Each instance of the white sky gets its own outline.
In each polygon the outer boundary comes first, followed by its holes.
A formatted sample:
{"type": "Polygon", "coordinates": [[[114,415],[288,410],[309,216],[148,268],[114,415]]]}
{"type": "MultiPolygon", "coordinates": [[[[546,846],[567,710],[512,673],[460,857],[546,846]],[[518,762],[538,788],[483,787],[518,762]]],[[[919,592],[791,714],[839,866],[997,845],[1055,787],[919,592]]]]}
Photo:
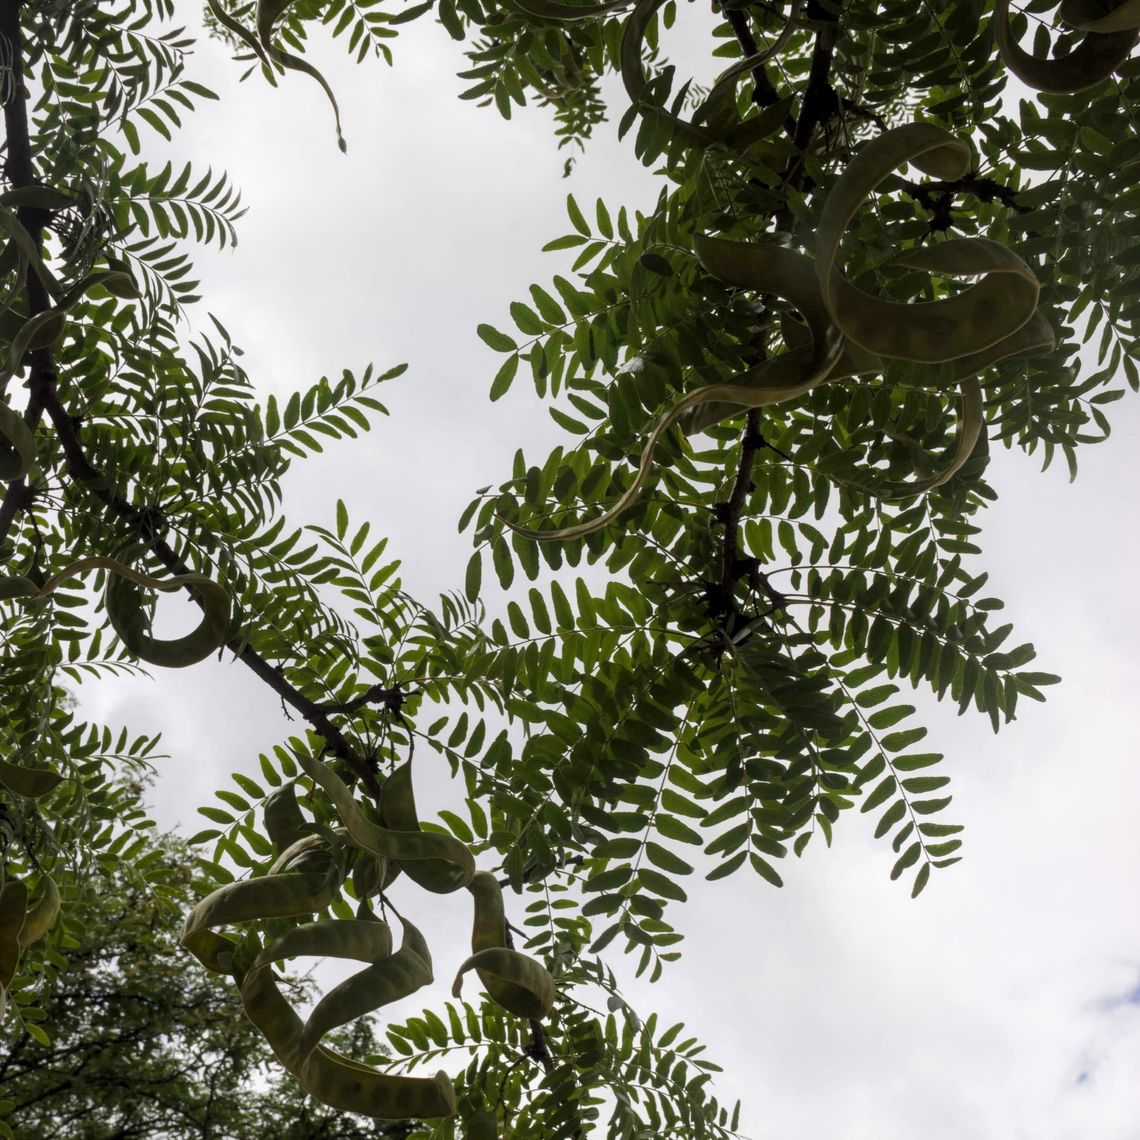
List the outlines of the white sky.
{"type": "MultiPolygon", "coordinates": [[[[996,737],[977,714],[958,720],[950,707],[930,712],[931,744],[946,751],[956,800],[946,818],[967,824],[965,861],[936,875],[920,900],[887,877],[894,855],[865,815],[841,819],[833,850],[816,849],[781,868],[788,886],[779,892],[746,873],[692,890],[690,906],[673,914],[688,936],[684,956],[655,987],[631,984],[629,995],[640,1012],[686,1022],[725,1070],[716,1087],[723,1100],[744,1099],[743,1132],[770,1140],[1135,1140],[1140,1137],[1140,921],[1135,888],[1139,851],[1135,648],[1140,641],[1132,501],[1140,464],[1125,443],[1140,431],[1140,409],[1129,399],[1110,408],[1118,428],[1109,444],[1083,451],[1078,483],[1024,455],[999,453],[990,472],[1003,498],[986,519],[984,566],[1022,640],[1036,643],[1041,669],[1065,675],[1046,706],[1024,702],[1020,720],[996,737]]],[[[594,199],[649,209],[658,189],[607,127],[567,182],[545,113],[527,109],[505,124],[494,111],[456,100],[464,60],[440,27],[419,21],[395,41],[396,66],[352,67],[337,48],[314,51],[340,98],[349,156],[336,152],[328,104],[307,77],[289,74],[274,92],[257,75],[244,85],[220,45],[203,44],[195,75],[224,97],[193,115],[172,148],[152,137],[154,156],[230,172],[249,206],[237,252],[199,256],[205,303],[246,350],[245,364],[264,393],[286,394],[323,374],[409,360],[410,371],[380,394],[394,414],[369,435],[297,466],[285,482],[290,520],[331,525],[334,499],[346,499],[355,525],[369,518],[404,563],[404,586],[423,599],[460,584],[470,545],[454,523],[476,486],[505,479],[516,446],[541,458],[561,434],[531,395],[524,369],[508,398],[492,406],[485,395],[499,359],[475,338],[479,320],[510,328],[507,304],[569,266],[570,255],[538,253],[543,242],[568,231],[563,202],[571,189],[589,217],[594,199]]],[[[164,734],[168,753],[154,796],[159,823],[192,832],[203,824],[194,811],[235,768],[255,773],[257,753],[292,731],[274,697],[238,665],[209,663],[153,681],[103,682],[80,693],[89,715],[164,734]]],[[[467,917],[415,913],[435,945],[464,933],[467,917]]],[[[441,950],[436,971],[447,982],[454,964],[441,950]]]]}

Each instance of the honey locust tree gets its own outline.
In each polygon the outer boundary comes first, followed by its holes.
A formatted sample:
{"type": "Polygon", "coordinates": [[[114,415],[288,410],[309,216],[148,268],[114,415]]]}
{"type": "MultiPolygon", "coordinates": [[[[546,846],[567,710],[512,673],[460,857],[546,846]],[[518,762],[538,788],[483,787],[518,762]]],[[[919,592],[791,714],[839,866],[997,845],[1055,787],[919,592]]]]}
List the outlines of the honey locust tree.
{"type": "Polygon", "coordinates": [[[872,812],[914,894],[960,855],[948,784],[904,691],[921,687],[1002,723],[1051,681],[996,615],[976,541],[991,448],[1015,447],[1076,466],[1077,445],[1107,436],[1106,406],[1138,383],[1134,337],[1137,4],[1074,0],[1011,11],[1007,1],[713,4],[706,46],[729,66],[709,90],[680,78],[664,50],[675,3],[443,0],[393,8],[366,2],[209,4],[208,22],[262,75],[319,84],[336,115],[335,86],[304,57],[306,38],[323,27],[358,57],[389,56],[403,22],[436,18],[462,46],[465,95],[509,115],[529,99],[551,109],[569,164],[607,114],[662,186],[651,214],[568,199],[570,269],[510,307],[517,333],[481,324],[482,340],[503,354],[492,398],[526,375],[576,442],[516,468],[463,515],[477,546],[454,591],[427,605],[406,592],[365,519],[292,526],[281,511],[281,474],[330,440],[367,430],[393,368],[347,372],[282,402],[260,401],[223,326],[183,336],[183,312],[197,301],[186,241],[231,243],[240,203],[224,175],[142,160],[143,139],[170,135],[208,91],[191,77],[188,36],[167,4],[4,3],[0,31],[5,97],[3,506],[4,895],[0,896],[0,971],[12,1032],[50,1039],[41,1010],[59,977],[93,871],[129,859],[143,884],[159,875],[138,814],[123,810],[115,771],[147,762],[155,741],[75,721],[60,686],[145,667],[191,667],[216,652],[244,663],[306,724],[203,810],[214,826],[195,837],[212,888],[186,915],[180,943],[229,990],[302,1090],[341,1112],[418,1121],[427,1136],[732,1136],[738,1119],[715,1102],[698,1044],[627,1007],[602,951],[632,947],[641,971],[658,978],[683,935],[674,917],[697,867],[713,879],[748,870],[779,886],[779,860],[829,838],[847,808],[872,812]],[[458,972],[453,1003],[387,1028],[397,1058],[364,1060],[327,1047],[327,1035],[430,981],[432,952],[409,918],[427,891],[473,908],[471,947],[433,947],[458,972]],[[276,969],[313,955],[362,963],[301,1020],[276,969]],[[412,767],[438,753],[463,785],[468,813],[419,824],[412,767]],[[179,640],[150,629],[154,591],[183,588],[202,607],[201,625],[179,640]],[[573,571],[584,558],[610,573],[603,590],[573,571]]]}

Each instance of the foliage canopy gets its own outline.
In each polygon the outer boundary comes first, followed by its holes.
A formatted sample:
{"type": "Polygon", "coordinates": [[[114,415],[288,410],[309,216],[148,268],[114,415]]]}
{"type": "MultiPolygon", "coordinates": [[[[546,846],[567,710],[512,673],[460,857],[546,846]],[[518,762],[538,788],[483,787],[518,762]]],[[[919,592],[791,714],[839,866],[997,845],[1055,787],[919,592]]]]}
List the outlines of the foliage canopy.
{"type": "Polygon", "coordinates": [[[211,92],[191,77],[189,37],[168,2],[0,1],[0,66],[4,80],[3,305],[0,707],[4,887],[0,900],[0,978],[12,1030],[50,1049],[52,996],[65,986],[93,883],[128,866],[132,892],[167,885],[167,859],[124,780],[156,758],[157,740],[76,720],[63,689],[146,666],[189,667],[217,652],[240,659],[307,723],[200,810],[212,825],[194,838],[201,891],[183,926],[182,945],[218,976],[305,1092],[339,1111],[421,1121],[420,1136],[550,1136],[734,1136],[738,1115],[717,1104],[699,1044],[626,1006],[602,951],[626,947],[654,980],[678,954],[677,908],[697,880],[749,871],[778,887],[780,859],[830,838],[846,809],[873,812],[914,895],[961,854],[948,780],[904,691],[921,687],[1001,724],[1054,680],[1012,636],[976,558],[991,446],[1017,447],[1076,469],[1077,446],[1108,436],[1107,405],[1136,387],[1136,60],[1140,10],[1134,2],[981,0],[714,4],[709,44],[729,67],[709,90],[679,80],[663,49],[675,1],[433,0],[391,11],[376,0],[209,2],[210,22],[266,78],[298,70],[334,92],[303,52],[319,23],[359,58],[392,56],[403,23],[436,17],[466,52],[464,95],[509,116],[529,99],[551,109],[568,164],[609,112],[662,189],[651,214],[567,199],[569,231],[546,248],[574,252],[571,269],[510,306],[511,330],[481,323],[479,337],[502,356],[491,399],[526,377],[573,442],[534,462],[519,451],[506,481],[477,495],[461,519],[476,548],[454,591],[427,605],[404,589],[383,538],[340,506],[334,519],[297,528],[283,515],[280,479],[293,462],[369,429],[402,365],[324,379],[284,401],[260,400],[223,325],[189,338],[180,321],[197,296],[188,242],[231,245],[243,206],[227,176],[148,157],[211,92]],[[473,938],[444,968],[459,967],[453,1003],[386,1029],[395,1057],[367,1062],[321,1042],[432,979],[432,953],[409,918],[424,891],[472,901],[473,938]],[[278,985],[278,964],[314,954],[362,964],[301,1020],[278,985]],[[412,777],[432,752],[464,783],[467,811],[420,824],[412,777]],[[197,630],[170,642],[150,630],[153,592],[180,587],[203,608],[197,630]],[[603,79],[613,73],[625,92],[609,107],[603,79]],[[603,563],[609,585],[574,570],[603,563]]]}

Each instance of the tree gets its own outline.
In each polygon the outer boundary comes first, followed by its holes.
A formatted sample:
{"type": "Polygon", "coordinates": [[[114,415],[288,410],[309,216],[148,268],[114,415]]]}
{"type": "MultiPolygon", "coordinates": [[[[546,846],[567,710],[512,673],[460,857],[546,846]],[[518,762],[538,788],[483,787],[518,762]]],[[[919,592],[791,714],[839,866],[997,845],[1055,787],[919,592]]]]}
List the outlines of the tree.
{"type": "Polygon", "coordinates": [[[1025,19],[998,3],[716,5],[712,37],[731,68],[707,93],[676,81],[657,39],[676,14],[673,4],[441,1],[389,14],[373,3],[209,5],[217,25],[264,74],[301,70],[333,90],[301,53],[316,15],[359,56],[388,53],[401,24],[434,12],[457,41],[469,39],[466,95],[509,113],[530,94],[554,110],[561,146],[583,147],[606,111],[600,79],[618,71],[628,97],[621,129],[664,186],[651,216],[567,201],[571,231],[548,248],[578,251],[571,271],[510,308],[522,340],[487,323],[479,335],[505,358],[490,387],[496,399],[525,371],[578,445],[516,468],[463,515],[477,543],[459,592],[429,607],[405,593],[366,521],[290,529],[280,511],[280,475],[326,440],[367,430],[379,383],[400,375],[372,368],[260,406],[225,329],[184,346],[175,320],[195,298],[182,238],[230,242],[239,203],[225,176],[136,162],[142,125],[166,137],[206,91],[185,72],[189,42],[162,3],[109,14],[91,6],[4,3],[0,35],[12,83],[6,106],[7,380],[27,368],[27,403],[0,423],[9,440],[0,531],[10,542],[2,699],[9,747],[3,984],[11,983],[16,1025],[36,1026],[34,970],[49,984],[86,868],[137,857],[144,881],[157,867],[107,772],[147,757],[155,743],[72,723],[58,684],[146,663],[186,667],[225,647],[307,723],[209,807],[199,863],[218,888],[190,912],[181,941],[211,972],[231,976],[246,1012],[305,1090],[339,1109],[424,1119],[423,1134],[546,1136],[584,1136],[607,1109],[613,1135],[730,1136],[737,1120],[711,1097],[699,1045],[627,1008],[601,951],[627,945],[654,979],[680,951],[672,914],[698,867],[715,879],[747,867],[779,887],[778,860],[830,835],[847,808],[874,813],[916,895],[960,854],[959,824],[944,821],[949,782],[901,690],[908,683],[987,714],[996,729],[1056,678],[1030,669],[1032,646],[1011,644],[975,559],[989,448],[999,442],[1076,465],[1076,446],[1108,435],[1107,405],[1140,383],[1134,358],[1133,51],[1138,34],[1133,5],[1067,2],[1020,47],[1025,19]],[[426,945],[409,922],[395,951],[387,913],[414,888],[475,901],[470,960],[487,995],[388,1029],[399,1060],[376,1069],[321,1050],[324,1033],[413,990],[431,974],[426,945]],[[330,952],[365,963],[301,1024],[276,986],[275,963],[330,952]],[[414,746],[443,754],[466,787],[468,814],[421,827],[413,795],[414,746]],[[142,591],[181,587],[203,608],[202,625],[180,641],[154,637],[142,591]],[[106,576],[100,616],[84,617],[83,573],[106,576]],[[566,571],[584,558],[614,576],[602,591],[566,571]],[[1046,93],[1006,109],[1010,74],[1046,93]],[[463,1054],[463,1072],[423,1078],[422,1065],[463,1054]],[[1094,370],[1072,360],[1099,336],[1094,370]],[[504,594],[482,585],[488,561],[504,594]]]}
{"type": "MultiPolygon", "coordinates": [[[[174,839],[159,837],[152,848],[162,856],[145,882],[121,869],[92,883],[69,906],[69,930],[76,936],[60,946],[59,977],[45,992],[42,1024],[50,1029],[50,1040],[32,1035],[38,1023],[27,1022],[0,1063],[5,1104],[0,1109],[0,1128],[7,1136],[66,1136],[93,1140],[137,1138],[269,1137],[297,1140],[353,1140],[366,1137],[404,1137],[403,1124],[386,1125],[335,1112],[311,1100],[273,1061],[263,1039],[235,1006],[227,986],[210,974],[185,968],[177,938],[180,918],[201,891],[192,881],[192,852],[174,839]]],[[[362,1019],[345,1038],[343,1045],[365,1055],[381,1053],[371,1022],[362,1019]]],[[[311,997],[312,984],[304,978],[292,981],[302,1001],[311,997]]]]}

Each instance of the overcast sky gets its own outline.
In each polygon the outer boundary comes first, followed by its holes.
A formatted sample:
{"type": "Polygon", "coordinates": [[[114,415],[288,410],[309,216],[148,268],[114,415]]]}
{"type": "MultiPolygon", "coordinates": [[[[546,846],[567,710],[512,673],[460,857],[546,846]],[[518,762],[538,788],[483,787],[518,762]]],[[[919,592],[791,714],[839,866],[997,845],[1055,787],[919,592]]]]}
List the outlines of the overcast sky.
{"type": "MultiPolygon", "coordinates": [[[[873,820],[848,812],[829,851],[815,847],[783,867],[783,892],[745,874],[701,887],[674,917],[686,931],[685,957],[655,986],[630,985],[639,1011],[687,1021],[725,1071],[716,1088],[724,1100],[744,1099],[743,1132],[767,1140],[1136,1140],[1140,1135],[1140,937],[1136,647],[1140,642],[1134,502],[1140,410],[1134,398],[1111,406],[1117,427],[1109,444],[1083,450],[1077,484],[1059,467],[1042,475],[1038,459],[998,451],[990,473],[1003,498],[987,515],[982,563],[1020,636],[1038,646],[1040,668],[1065,676],[1045,707],[1022,701],[1020,720],[995,737],[984,718],[931,710],[931,744],[946,751],[956,799],[947,817],[967,825],[965,861],[936,875],[920,900],[888,879],[892,850],[871,838],[873,820]]],[[[324,374],[408,360],[410,371],[381,394],[393,414],[368,436],[336,445],[330,457],[297,464],[285,482],[290,521],[331,525],[333,502],[343,496],[357,525],[369,518],[404,563],[404,586],[423,600],[460,583],[470,544],[454,525],[475,487],[505,479],[516,446],[539,458],[561,437],[521,377],[509,397],[492,406],[485,397],[498,360],[474,335],[480,320],[508,327],[507,304],[569,266],[567,255],[539,253],[541,244],[567,231],[564,195],[649,209],[659,189],[607,127],[567,182],[545,113],[528,109],[506,124],[493,110],[458,101],[461,54],[438,25],[416,22],[395,42],[396,66],[351,66],[337,48],[313,50],[340,97],[349,156],[335,150],[329,109],[315,83],[289,74],[274,92],[256,75],[245,85],[220,45],[203,44],[195,74],[224,97],[193,115],[172,148],[154,140],[153,155],[229,171],[249,207],[236,253],[200,255],[205,304],[246,350],[245,364],[261,390],[284,395],[324,374]]],[[[210,663],[152,681],[103,682],[80,693],[90,715],[164,734],[167,753],[153,798],[159,822],[193,833],[202,823],[194,811],[234,769],[256,772],[256,754],[292,731],[273,696],[237,665],[210,663]]],[[[438,943],[466,927],[466,918],[414,914],[438,943]]],[[[441,952],[437,973],[447,982],[454,964],[441,952]]]]}

